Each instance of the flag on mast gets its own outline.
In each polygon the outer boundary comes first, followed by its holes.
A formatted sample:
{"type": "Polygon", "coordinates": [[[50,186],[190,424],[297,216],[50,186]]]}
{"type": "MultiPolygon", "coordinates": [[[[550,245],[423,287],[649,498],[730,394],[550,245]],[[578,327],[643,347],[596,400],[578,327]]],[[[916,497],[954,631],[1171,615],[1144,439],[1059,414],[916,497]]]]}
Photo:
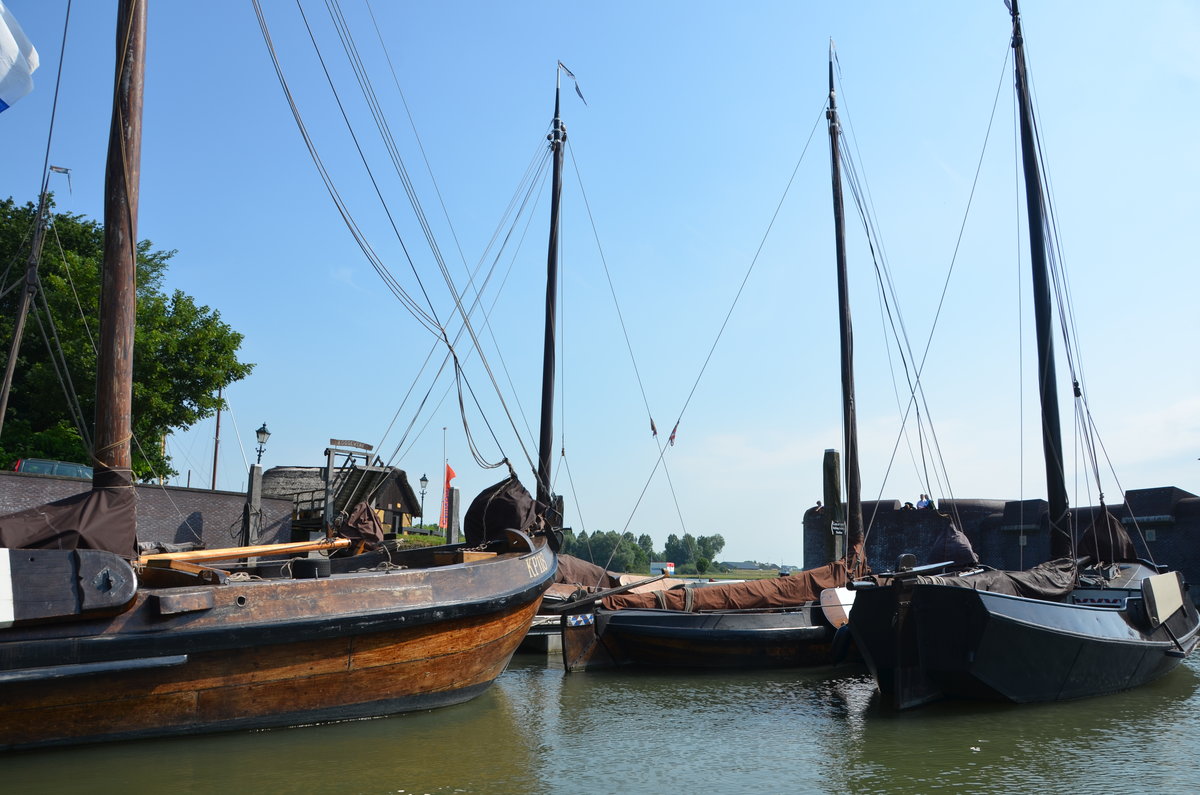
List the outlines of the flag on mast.
{"type": "Polygon", "coordinates": [[[585,106],[588,105],[579,87],[578,81],[573,72],[566,67],[561,60],[558,63],[558,67],[573,81],[577,95],[584,102],[585,106]]]}
{"type": "Polygon", "coordinates": [[[16,101],[30,92],[33,88],[32,73],[38,68],[39,60],[37,52],[10,11],[0,1],[0,112],[4,111],[16,101]]]}
{"type": "Polygon", "coordinates": [[[456,473],[447,462],[445,469],[444,485],[441,511],[439,521],[439,528],[446,529],[449,525],[449,503],[450,481],[456,477],[456,473]]]}

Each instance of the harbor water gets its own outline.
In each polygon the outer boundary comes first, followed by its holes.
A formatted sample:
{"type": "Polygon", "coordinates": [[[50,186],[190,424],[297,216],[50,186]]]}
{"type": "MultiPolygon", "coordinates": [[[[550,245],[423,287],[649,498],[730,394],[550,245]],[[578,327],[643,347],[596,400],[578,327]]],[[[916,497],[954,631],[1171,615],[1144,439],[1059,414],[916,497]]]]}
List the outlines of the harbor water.
{"type": "Polygon", "coordinates": [[[1194,657],[1170,675],[1134,692],[1076,702],[1028,706],[941,704],[901,714],[882,709],[862,668],[820,672],[702,673],[608,671],[566,675],[552,658],[518,656],[490,691],[470,703],[437,711],[332,725],[133,742],[12,754],[0,757],[0,776],[5,792],[252,793],[588,793],[916,793],[1087,792],[1102,786],[1106,791],[1200,792],[1200,767],[1195,762],[1200,730],[1200,665],[1194,657]]]}

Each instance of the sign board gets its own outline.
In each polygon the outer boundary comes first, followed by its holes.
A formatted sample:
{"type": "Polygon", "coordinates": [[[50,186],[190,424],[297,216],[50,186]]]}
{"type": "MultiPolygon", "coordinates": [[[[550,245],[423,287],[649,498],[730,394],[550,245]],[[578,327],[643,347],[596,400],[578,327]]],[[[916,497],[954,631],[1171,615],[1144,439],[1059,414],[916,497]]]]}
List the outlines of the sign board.
{"type": "Polygon", "coordinates": [[[370,452],[374,447],[368,444],[352,440],[348,440],[330,439],[329,444],[334,447],[353,448],[370,452]]]}

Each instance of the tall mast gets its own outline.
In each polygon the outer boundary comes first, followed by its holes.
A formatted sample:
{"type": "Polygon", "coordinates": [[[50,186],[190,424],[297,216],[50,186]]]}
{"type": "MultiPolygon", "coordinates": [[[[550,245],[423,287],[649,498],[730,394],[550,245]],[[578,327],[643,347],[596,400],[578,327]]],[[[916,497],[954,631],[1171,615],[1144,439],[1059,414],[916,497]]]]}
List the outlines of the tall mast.
{"type": "Polygon", "coordinates": [[[835,228],[836,256],[839,309],[841,367],[847,508],[846,513],[848,552],[856,550],[863,542],[863,526],[853,370],[853,340],[845,246],[845,225],[840,167],[839,125],[834,84],[833,46],[831,41],[829,65],[829,108],[827,113],[830,142],[832,193],[835,228]]]}
{"type": "Polygon", "coordinates": [[[560,96],[561,68],[557,67],[554,117],[548,138],[553,158],[550,229],[549,233],[546,286],[544,350],[538,475],[537,480],[537,510],[540,516],[552,515],[550,486],[551,480],[551,452],[553,444],[553,409],[555,370],[556,330],[556,305],[558,266],[558,237],[559,213],[566,132],[560,118],[560,96]]]}
{"type": "Polygon", "coordinates": [[[1049,508],[1050,553],[1053,559],[1073,555],[1062,454],[1062,440],[1053,345],[1051,296],[1047,254],[1045,207],[1038,158],[1034,125],[1017,0],[1012,0],[1014,66],[1019,109],[1023,167],[1028,220],[1039,369],[1038,373],[1042,426],[1042,436],[1049,508]]]}
{"type": "Polygon", "coordinates": [[[95,487],[107,484],[102,471],[108,468],[131,480],[131,403],[136,290],[137,225],[145,51],[146,19],[146,0],[121,0],[118,9],[115,88],[106,173],[104,214],[105,224],[104,259],[100,306],[100,344],[97,376],[95,458],[99,465],[94,480],[95,487]]]}

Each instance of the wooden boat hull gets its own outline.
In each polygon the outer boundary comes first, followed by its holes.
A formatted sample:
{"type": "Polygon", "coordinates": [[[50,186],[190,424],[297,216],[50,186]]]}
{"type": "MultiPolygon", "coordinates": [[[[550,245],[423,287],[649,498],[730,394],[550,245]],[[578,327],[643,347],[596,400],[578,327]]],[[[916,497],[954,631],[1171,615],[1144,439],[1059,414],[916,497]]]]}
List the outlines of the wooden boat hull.
{"type": "Polygon", "coordinates": [[[1068,700],[1123,691],[1140,686],[1172,670],[1195,645],[1200,618],[1191,599],[1161,627],[1151,629],[1138,590],[1112,589],[1107,593],[1124,597],[1122,609],[1045,601],[945,585],[904,583],[858,590],[848,625],[887,705],[902,710],[940,699],[996,700],[1020,703],[1068,700]]]}
{"type": "Polygon", "coordinates": [[[703,613],[633,608],[614,610],[597,609],[593,614],[565,616],[563,628],[564,666],[570,671],[618,665],[683,668],[746,669],[778,668],[828,664],[832,661],[831,647],[834,631],[817,610],[807,606],[793,610],[703,613]]]}
{"type": "Polygon", "coordinates": [[[0,637],[0,750],[237,729],[265,728],[378,716],[456,704],[482,693],[502,672],[529,627],[554,570],[554,554],[545,546],[526,554],[507,553],[485,561],[425,569],[414,568],[344,573],[321,579],[248,581],[188,589],[142,589],[131,611],[111,619],[8,630],[0,637]]]}

